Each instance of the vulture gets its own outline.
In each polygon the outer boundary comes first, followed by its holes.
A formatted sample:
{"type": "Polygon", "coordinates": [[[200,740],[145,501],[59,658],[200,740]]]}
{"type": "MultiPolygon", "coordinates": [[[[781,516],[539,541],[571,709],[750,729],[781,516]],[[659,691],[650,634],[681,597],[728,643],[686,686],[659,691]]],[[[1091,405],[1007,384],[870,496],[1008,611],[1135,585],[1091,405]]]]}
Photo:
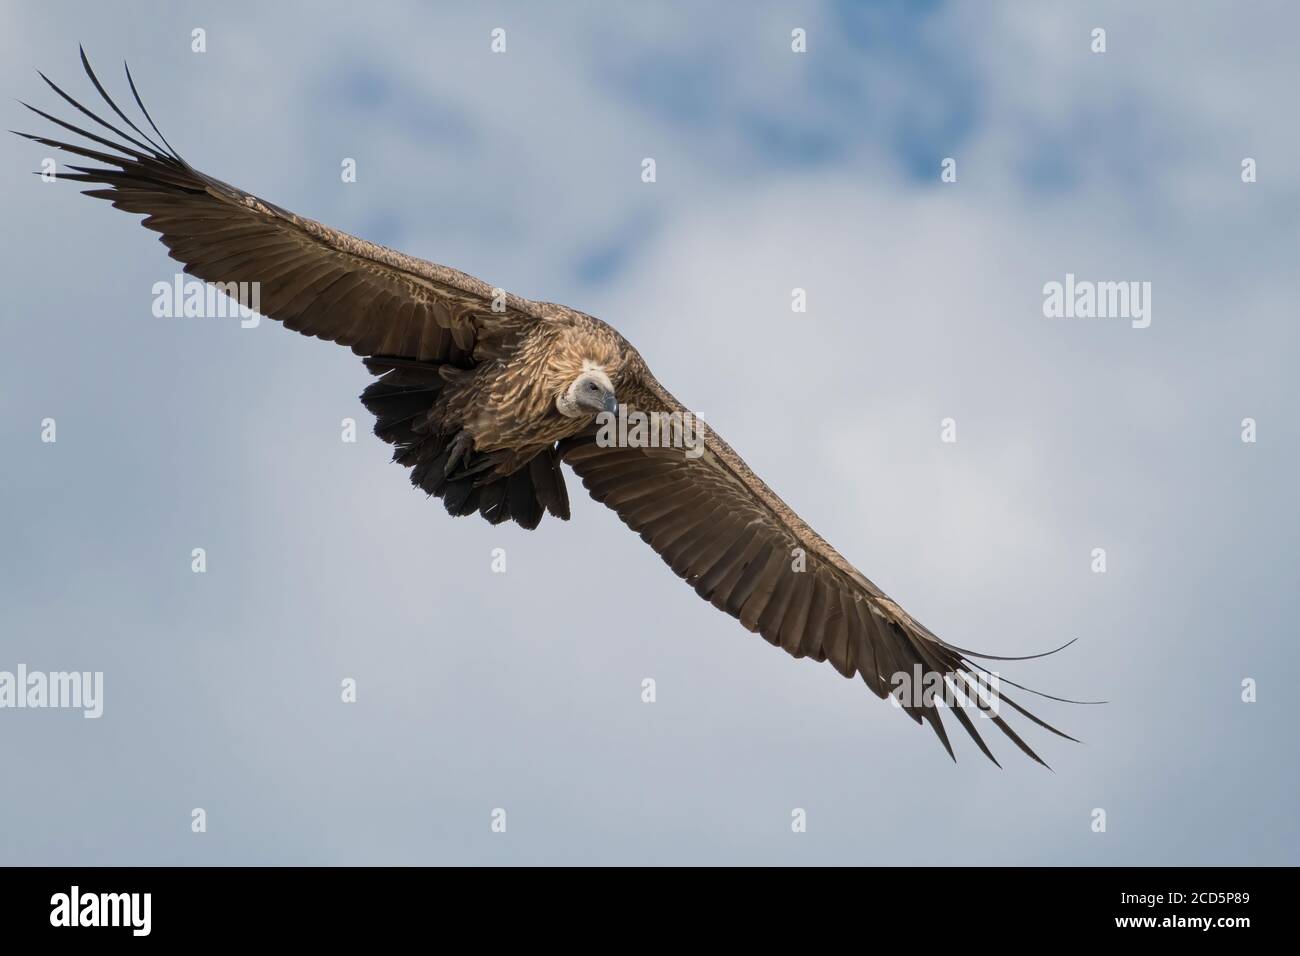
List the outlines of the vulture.
{"type": "Polygon", "coordinates": [[[57,177],[91,185],[83,192],[143,218],[188,274],[224,289],[258,289],[256,311],[298,332],[350,347],[375,378],[359,398],[376,419],[375,434],[394,447],[393,460],[409,470],[410,481],[456,516],[478,514],[492,524],[510,521],[533,530],[546,514],[567,521],[571,509],[562,463],[570,467],[594,499],[605,504],[706,601],[794,657],[828,662],[844,678],[860,677],[870,691],[931,728],[951,757],[956,758],[941,711],[947,711],[991,761],[998,763],[975,723],[986,719],[1031,759],[1047,765],[1007,722],[1008,710],[1060,737],[1074,740],[1001,693],[1001,684],[1040,694],[996,675],[972,659],[1015,660],[966,650],[941,640],[878,588],[793,512],[718,435],[705,429],[697,446],[637,440],[605,426],[637,414],[662,422],[677,439],[693,417],[654,376],[636,349],[606,322],[565,306],[520,298],[455,269],[418,259],[309,220],[195,169],[171,147],[146,110],[127,67],[126,80],[149,134],[113,102],[81,50],[81,65],[115,120],[94,113],[39,73],[53,91],[94,125],[90,130],[23,103],[30,111],[84,140],[70,143],[27,133],[17,134],[99,165],[71,165],[57,177]]]}

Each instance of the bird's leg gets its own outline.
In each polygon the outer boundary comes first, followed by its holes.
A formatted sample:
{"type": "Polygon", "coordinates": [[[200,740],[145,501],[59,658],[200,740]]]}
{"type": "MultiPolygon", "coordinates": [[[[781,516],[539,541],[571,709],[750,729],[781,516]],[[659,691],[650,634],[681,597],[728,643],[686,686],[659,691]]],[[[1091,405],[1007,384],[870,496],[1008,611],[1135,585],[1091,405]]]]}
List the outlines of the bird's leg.
{"type": "Polygon", "coordinates": [[[444,470],[444,476],[450,476],[460,462],[466,460],[473,447],[473,438],[468,432],[462,429],[451,444],[448,458],[444,470]]]}

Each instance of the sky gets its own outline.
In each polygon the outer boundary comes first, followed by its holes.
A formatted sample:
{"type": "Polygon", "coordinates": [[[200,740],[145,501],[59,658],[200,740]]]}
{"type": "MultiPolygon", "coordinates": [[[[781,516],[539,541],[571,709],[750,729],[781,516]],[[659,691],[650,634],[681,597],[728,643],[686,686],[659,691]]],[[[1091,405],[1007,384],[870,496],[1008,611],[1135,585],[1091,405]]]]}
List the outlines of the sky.
{"type": "Polygon", "coordinates": [[[701,601],[572,478],[573,519],[526,530],[449,516],[408,484],[357,398],[370,378],[351,351],[262,322],[154,317],[152,286],[180,268],[134,218],[31,173],[51,151],[11,135],[0,139],[2,230],[0,670],[103,672],[103,711],[0,708],[7,779],[0,793],[0,864],[570,864],[1159,865],[1300,863],[1296,737],[1281,685],[1297,668],[1297,330],[1293,281],[1300,217],[1297,10],[1284,2],[535,4],[158,2],[0,6],[0,78],[7,129],[50,130],[14,99],[74,118],[34,70],[94,102],[76,55],[80,42],[111,91],[125,95],[125,59],[155,122],[192,165],[294,211],[539,300],[561,302],[609,321],[635,344],[660,379],[837,549],[927,626],[954,644],[1011,656],[1077,642],[1052,658],[1005,665],[1005,677],[1101,707],[1039,702],[1036,711],[1083,743],[1026,730],[1050,772],[994,740],[1001,770],[960,740],[955,765],[925,730],[823,664],[789,658],[701,601]],[[1044,286],[1078,280],[1150,283],[1149,320],[1045,316],[1044,286]]]}

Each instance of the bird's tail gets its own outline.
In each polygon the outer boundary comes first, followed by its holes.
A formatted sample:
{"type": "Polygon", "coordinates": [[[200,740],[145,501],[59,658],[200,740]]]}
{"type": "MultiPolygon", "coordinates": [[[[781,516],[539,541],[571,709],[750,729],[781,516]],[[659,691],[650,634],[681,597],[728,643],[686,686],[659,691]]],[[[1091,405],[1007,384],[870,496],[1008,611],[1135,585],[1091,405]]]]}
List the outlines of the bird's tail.
{"type": "Polygon", "coordinates": [[[559,456],[551,445],[512,473],[494,477],[492,458],[475,453],[467,435],[457,430],[444,430],[434,413],[436,402],[447,381],[442,364],[379,356],[365,359],[366,368],[382,377],[364,390],[361,400],[376,417],[375,435],[395,446],[393,460],[411,469],[411,483],[441,500],[449,514],[456,516],[479,513],[494,526],[510,519],[527,529],[536,528],[545,512],[566,521],[571,513],[559,456]]]}

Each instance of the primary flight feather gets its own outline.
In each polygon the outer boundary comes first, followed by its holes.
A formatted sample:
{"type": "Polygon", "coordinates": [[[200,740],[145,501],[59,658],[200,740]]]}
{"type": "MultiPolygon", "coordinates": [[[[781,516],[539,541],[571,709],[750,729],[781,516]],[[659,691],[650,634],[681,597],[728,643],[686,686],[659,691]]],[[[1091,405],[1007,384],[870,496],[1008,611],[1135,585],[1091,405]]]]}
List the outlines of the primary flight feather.
{"type": "MultiPolygon", "coordinates": [[[[478,513],[493,524],[509,520],[532,530],[546,513],[568,520],[569,502],[561,461],[572,467],[594,499],[607,505],[704,599],[791,655],[829,662],[844,677],[859,675],[872,692],[885,699],[904,674],[931,688],[918,698],[894,694],[913,721],[928,723],[952,756],[954,752],[939,711],[947,709],[990,760],[996,761],[965,707],[940,705],[936,698],[944,685],[974,697],[991,673],[970,659],[984,656],[947,644],[917,622],[804,523],[719,436],[706,429],[699,452],[686,456],[680,447],[638,447],[598,440],[602,413],[694,417],[656,380],[636,350],[608,324],[573,309],[507,294],[459,271],[402,254],[308,220],[198,171],[174,152],[148,114],[127,70],[128,85],[151,135],[126,116],[100,84],[82,51],[84,70],[120,125],[97,116],[40,74],[59,96],[115,139],[27,108],[94,145],[71,144],[27,133],[18,134],[101,164],[96,167],[75,165],[58,177],[94,185],[84,192],[143,218],[188,273],[211,283],[257,283],[257,310],[293,330],[349,346],[378,378],[360,397],[376,418],[375,434],[395,446],[394,460],[411,469],[411,483],[440,498],[451,515],[478,513]]],[[[1043,763],[993,706],[979,712],[1028,755],[1043,763]]],[[[998,702],[1053,733],[1071,739],[998,692],[998,702]]]]}

